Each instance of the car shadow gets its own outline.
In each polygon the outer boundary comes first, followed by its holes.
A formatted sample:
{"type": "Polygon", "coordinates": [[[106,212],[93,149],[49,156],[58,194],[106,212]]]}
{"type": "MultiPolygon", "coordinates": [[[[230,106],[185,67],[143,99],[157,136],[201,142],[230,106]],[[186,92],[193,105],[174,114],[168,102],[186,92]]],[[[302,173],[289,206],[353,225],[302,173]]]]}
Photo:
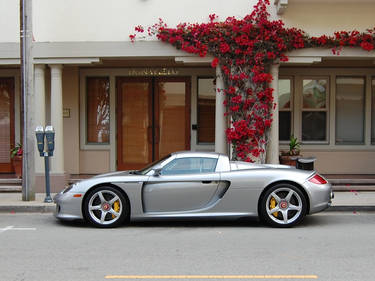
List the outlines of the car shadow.
{"type": "Polygon", "coordinates": [[[264,226],[258,219],[254,218],[243,218],[234,220],[212,219],[200,219],[195,220],[190,218],[189,220],[177,219],[163,219],[148,221],[144,221],[132,222],[127,225],[133,227],[194,227],[192,228],[199,227],[260,227],[264,226]]]}
{"type": "MultiPolygon", "coordinates": [[[[185,219],[161,219],[145,220],[127,223],[117,228],[133,227],[137,228],[152,228],[156,227],[165,228],[173,227],[186,228],[209,228],[213,227],[244,228],[274,228],[263,223],[256,218],[244,218],[231,220],[227,219],[193,219],[189,218],[189,220],[185,219]]],[[[306,216],[302,222],[296,226],[291,228],[320,227],[327,225],[332,225],[332,221],[325,218],[325,216],[319,216],[309,215],[311,216],[306,216]]],[[[55,220],[56,225],[65,227],[84,228],[96,228],[84,220],[75,220],[71,221],[55,220]]]]}
{"type": "MultiPolygon", "coordinates": [[[[261,223],[258,219],[254,218],[240,218],[242,219],[231,220],[209,219],[200,219],[195,220],[189,219],[190,220],[172,219],[146,220],[134,222],[126,223],[118,228],[129,227],[141,227],[145,228],[162,227],[184,227],[188,228],[207,227],[207,228],[212,227],[264,227],[265,225],[261,223]]],[[[75,220],[69,221],[59,220],[55,220],[55,224],[59,226],[81,228],[96,228],[84,220],[75,220]]]]}

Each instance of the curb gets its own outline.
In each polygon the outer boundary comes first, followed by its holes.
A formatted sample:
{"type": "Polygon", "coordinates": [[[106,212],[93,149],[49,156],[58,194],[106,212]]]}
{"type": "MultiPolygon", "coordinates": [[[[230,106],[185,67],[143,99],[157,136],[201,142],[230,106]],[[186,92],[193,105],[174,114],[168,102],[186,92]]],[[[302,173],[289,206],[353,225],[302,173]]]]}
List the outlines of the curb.
{"type": "Polygon", "coordinates": [[[53,213],[55,210],[55,205],[48,205],[26,206],[17,206],[11,205],[13,206],[0,206],[0,213],[23,213],[27,212],[34,213],[53,213]]]}
{"type": "Polygon", "coordinates": [[[341,205],[343,206],[330,206],[327,210],[326,208],[325,212],[357,212],[362,211],[375,212],[375,206],[361,206],[355,205],[351,206],[347,206],[341,205]]]}

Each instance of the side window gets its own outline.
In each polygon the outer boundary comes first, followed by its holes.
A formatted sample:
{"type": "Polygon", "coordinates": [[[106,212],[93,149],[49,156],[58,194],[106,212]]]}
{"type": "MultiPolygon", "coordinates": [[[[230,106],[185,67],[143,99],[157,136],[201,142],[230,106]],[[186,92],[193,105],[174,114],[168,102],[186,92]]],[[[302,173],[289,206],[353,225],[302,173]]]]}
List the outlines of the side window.
{"type": "Polygon", "coordinates": [[[164,175],[169,175],[188,174],[205,173],[214,172],[217,164],[217,159],[213,158],[204,158],[192,157],[190,158],[179,158],[174,160],[168,164],[162,169],[161,174],[164,175]]]}

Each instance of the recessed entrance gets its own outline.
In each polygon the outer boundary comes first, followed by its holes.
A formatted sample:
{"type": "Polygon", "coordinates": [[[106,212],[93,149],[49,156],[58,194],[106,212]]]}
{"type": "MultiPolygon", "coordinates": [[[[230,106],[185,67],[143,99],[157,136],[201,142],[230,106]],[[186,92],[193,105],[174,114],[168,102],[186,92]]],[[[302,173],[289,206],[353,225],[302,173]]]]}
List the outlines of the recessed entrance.
{"type": "Polygon", "coordinates": [[[167,78],[151,78],[153,77],[137,78],[122,77],[117,79],[117,170],[132,169],[139,169],[151,162],[157,160],[171,152],[190,149],[190,101],[191,91],[190,78],[185,77],[167,78]]]}
{"type": "Polygon", "coordinates": [[[12,172],[12,168],[10,154],[11,145],[14,144],[14,78],[4,78],[0,77],[0,172],[7,173],[12,172]]]}

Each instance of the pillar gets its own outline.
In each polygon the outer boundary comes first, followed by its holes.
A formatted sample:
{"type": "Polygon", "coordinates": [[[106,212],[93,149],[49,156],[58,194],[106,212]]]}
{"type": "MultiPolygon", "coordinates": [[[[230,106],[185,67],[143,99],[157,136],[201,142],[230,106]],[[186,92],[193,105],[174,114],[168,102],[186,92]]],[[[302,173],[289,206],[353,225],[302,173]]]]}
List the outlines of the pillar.
{"type": "Polygon", "coordinates": [[[228,153],[228,147],[225,132],[227,128],[227,121],[224,115],[226,111],[224,103],[225,99],[225,96],[223,92],[224,86],[224,82],[222,76],[221,70],[219,64],[216,68],[216,94],[215,117],[215,152],[226,154],[228,153]]]}
{"type": "MultiPolygon", "coordinates": [[[[35,126],[40,126],[38,125],[45,127],[45,109],[46,105],[45,94],[45,65],[34,65],[34,82],[35,104],[35,108],[38,110],[35,110],[35,126]]],[[[44,173],[44,162],[43,158],[39,154],[38,150],[35,146],[34,152],[35,150],[35,169],[36,175],[40,175],[44,173]]]]}
{"type": "Polygon", "coordinates": [[[279,64],[272,64],[270,71],[271,76],[272,75],[273,79],[270,85],[270,87],[274,89],[273,94],[274,102],[276,105],[272,111],[273,116],[272,119],[273,119],[270,130],[269,138],[267,146],[266,159],[266,163],[273,164],[279,164],[279,116],[278,93],[278,84],[279,68],[279,64]]]}
{"type": "Polygon", "coordinates": [[[51,124],[54,128],[55,132],[55,149],[53,157],[51,157],[51,172],[53,173],[64,174],[64,157],[63,134],[63,112],[62,89],[62,65],[50,65],[51,71],[51,124]]]}

